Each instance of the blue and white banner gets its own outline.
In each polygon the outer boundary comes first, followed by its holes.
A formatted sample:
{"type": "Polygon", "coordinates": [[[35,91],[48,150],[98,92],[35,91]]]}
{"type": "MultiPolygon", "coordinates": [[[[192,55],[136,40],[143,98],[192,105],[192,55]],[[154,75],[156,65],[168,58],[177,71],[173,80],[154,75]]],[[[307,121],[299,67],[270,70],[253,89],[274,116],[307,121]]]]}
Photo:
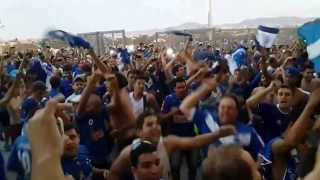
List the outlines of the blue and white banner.
{"type": "Polygon", "coordinates": [[[61,30],[54,30],[47,32],[46,36],[50,38],[66,42],[67,43],[72,47],[82,47],[86,49],[92,49],[91,45],[87,41],[82,38],[78,36],[76,36],[61,30]]]}
{"type": "Polygon", "coordinates": [[[260,46],[267,48],[271,48],[279,32],[279,29],[277,28],[273,28],[260,25],[257,32],[256,39],[259,43],[260,46]]]}
{"type": "Polygon", "coordinates": [[[307,46],[307,50],[309,59],[314,63],[316,72],[320,72],[320,19],[310,22],[307,23],[298,28],[298,34],[305,42],[307,46]]]}

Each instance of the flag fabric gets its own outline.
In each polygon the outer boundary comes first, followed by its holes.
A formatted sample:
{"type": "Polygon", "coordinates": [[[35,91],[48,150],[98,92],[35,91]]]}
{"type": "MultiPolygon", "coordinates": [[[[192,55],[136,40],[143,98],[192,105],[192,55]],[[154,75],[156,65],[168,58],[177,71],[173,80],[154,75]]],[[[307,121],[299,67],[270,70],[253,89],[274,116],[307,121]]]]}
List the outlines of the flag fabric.
{"type": "Polygon", "coordinates": [[[186,36],[190,37],[193,35],[191,33],[187,33],[182,31],[174,30],[175,31],[171,31],[168,33],[173,34],[179,36],[186,36]]]}
{"type": "Polygon", "coordinates": [[[298,28],[298,34],[304,41],[307,47],[308,57],[314,64],[316,66],[314,67],[316,72],[320,72],[320,19],[317,19],[317,20],[310,22],[307,23],[298,28]]]}
{"type": "Polygon", "coordinates": [[[47,36],[50,38],[55,39],[66,42],[67,43],[72,47],[82,47],[86,49],[92,49],[91,44],[86,41],[82,38],[78,36],[76,36],[61,30],[52,30],[47,33],[47,36]]]}
{"type": "Polygon", "coordinates": [[[232,54],[228,54],[223,57],[227,60],[230,72],[231,72],[233,75],[235,70],[245,65],[246,65],[246,50],[243,48],[237,48],[232,54]]]}
{"type": "Polygon", "coordinates": [[[257,32],[256,39],[258,42],[260,46],[267,48],[271,48],[279,32],[279,29],[277,28],[273,28],[260,25],[257,32]]]}

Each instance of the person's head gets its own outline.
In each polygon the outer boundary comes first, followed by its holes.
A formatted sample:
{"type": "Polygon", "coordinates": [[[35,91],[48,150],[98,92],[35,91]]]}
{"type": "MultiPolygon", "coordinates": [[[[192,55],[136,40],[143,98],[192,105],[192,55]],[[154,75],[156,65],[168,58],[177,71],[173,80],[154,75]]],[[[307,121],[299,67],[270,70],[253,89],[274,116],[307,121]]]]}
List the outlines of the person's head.
{"type": "Polygon", "coordinates": [[[101,108],[100,108],[102,104],[102,102],[99,96],[95,95],[96,94],[91,94],[89,97],[88,101],[86,105],[85,111],[88,112],[94,113],[99,112],[100,112],[101,108]]]}
{"type": "Polygon", "coordinates": [[[132,70],[129,70],[127,74],[127,77],[129,86],[133,86],[134,85],[136,72],[132,70]]]}
{"type": "Polygon", "coordinates": [[[182,78],[176,78],[172,81],[172,85],[175,92],[178,97],[182,99],[187,95],[187,91],[186,84],[185,80],[182,78]]]}
{"type": "Polygon", "coordinates": [[[60,87],[61,80],[59,76],[52,76],[50,79],[50,84],[53,89],[56,89],[60,87]]]}
{"type": "Polygon", "coordinates": [[[234,179],[241,180],[261,180],[261,176],[258,170],[258,166],[257,165],[249,153],[241,148],[240,146],[234,145],[228,145],[226,146],[222,146],[218,148],[210,150],[208,154],[208,157],[204,160],[202,165],[203,169],[203,179],[206,180],[236,180],[234,179]]]}
{"type": "Polygon", "coordinates": [[[84,79],[81,77],[76,77],[73,82],[72,86],[74,93],[78,94],[81,93],[82,89],[83,91],[84,85],[84,79]]]}
{"type": "Polygon", "coordinates": [[[73,157],[77,156],[80,140],[79,136],[75,127],[71,124],[67,124],[65,125],[64,126],[64,151],[63,155],[66,156],[73,157]]]}
{"type": "Polygon", "coordinates": [[[154,143],[156,143],[158,142],[162,132],[161,131],[161,127],[160,123],[159,116],[154,113],[147,111],[144,112],[138,116],[137,121],[137,133],[139,137],[139,138],[150,141],[154,143]]]}
{"type": "Polygon", "coordinates": [[[65,77],[67,79],[72,80],[72,68],[71,64],[67,64],[63,66],[63,77],[65,77]]]}
{"type": "Polygon", "coordinates": [[[218,112],[219,118],[222,125],[230,124],[234,124],[236,121],[238,117],[240,107],[238,100],[236,96],[232,94],[227,94],[223,96],[222,97],[219,103],[218,112]]]}
{"type": "Polygon", "coordinates": [[[308,81],[311,81],[314,77],[313,73],[314,75],[314,67],[311,65],[307,65],[304,70],[303,73],[303,78],[308,81]]]}
{"type": "Polygon", "coordinates": [[[286,84],[291,87],[293,88],[295,87],[299,87],[300,85],[301,76],[300,72],[297,68],[293,67],[288,67],[285,71],[285,80],[284,78],[285,84],[286,84]]]}
{"type": "Polygon", "coordinates": [[[178,78],[183,78],[185,76],[186,72],[185,71],[185,67],[183,65],[179,64],[175,65],[177,66],[174,66],[173,70],[173,74],[178,78]]]}
{"type": "Polygon", "coordinates": [[[282,85],[277,91],[277,101],[279,105],[279,108],[283,109],[287,109],[291,107],[292,103],[293,95],[293,91],[291,87],[290,89],[290,87],[286,85],[282,85]]]}
{"type": "Polygon", "coordinates": [[[236,69],[234,72],[234,75],[237,82],[241,82],[244,81],[245,77],[243,71],[239,68],[240,69],[236,69]]]}
{"type": "Polygon", "coordinates": [[[46,92],[47,89],[45,83],[41,81],[37,81],[33,83],[32,86],[32,94],[35,99],[39,101],[41,101],[43,97],[47,94],[47,90],[46,92]]]}
{"type": "Polygon", "coordinates": [[[262,74],[261,77],[261,82],[260,80],[261,86],[266,87],[269,85],[269,81],[266,76],[262,74]]]}
{"type": "Polygon", "coordinates": [[[138,140],[134,141],[131,146],[131,151],[130,155],[131,165],[132,172],[136,180],[159,180],[161,177],[162,168],[160,164],[160,159],[155,145],[148,141],[142,141],[138,139],[138,140]]]}
{"type": "Polygon", "coordinates": [[[134,92],[138,94],[142,94],[144,92],[145,88],[146,81],[146,77],[142,75],[138,75],[135,77],[134,88],[134,92]]]}

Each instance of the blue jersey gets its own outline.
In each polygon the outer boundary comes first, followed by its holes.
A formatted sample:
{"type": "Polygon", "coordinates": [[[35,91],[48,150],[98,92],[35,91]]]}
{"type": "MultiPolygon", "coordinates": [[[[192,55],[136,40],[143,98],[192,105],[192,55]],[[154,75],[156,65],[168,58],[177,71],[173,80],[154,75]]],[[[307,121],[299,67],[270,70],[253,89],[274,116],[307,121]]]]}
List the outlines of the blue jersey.
{"type": "Polygon", "coordinates": [[[287,128],[290,122],[289,118],[289,114],[281,112],[277,106],[272,104],[262,103],[260,104],[259,104],[257,108],[253,110],[253,112],[261,117],[261,121],[257,122],[258,126],[254,126],[257,131],[261,136],[265,143],[267,143],[272,139],[273,139],[282,135],[282,134],[287,128]]]}
{"type": "Polygon", "coordinates": [[[60,91],[64,96],[65,97],[69,97],[73,92],[72,84],[72,80],[64,79],[62,79],[61,82],[60,87],[60,91]]]}
{"type": "Polygon", "coordinates": [[[23,134],[17,138],[13,146],[13,148],[10,154],[8,161],[7,167],[9,171],[12,171],[17,173],[18,175],[17,180],[26,180],[30,179],[31,175],[31,148],[30,146],[26,135],[23,134]]]}
{"type": "MultiPolygon", "coordinates": [[[[272,145],[275,141],[281,139],[278,137],[269,141],[267,145],[264,148],[262,152],[263,152],[261,156],[261,165],[263,172],[263,178],[267,180],[272,179],[272,160],[273,158],[272,145]]],[[[282,179],[285,180],[295,180],[298,178],[297,169],[297,163],[299,163],[300,162],[298,158],[296,149],[292,149],[290,153],[290,156],[287,158],[286,165],[285,173],[282,179]]]]}
{"type": "Polygon", "coordinates": [[[77,126],[79,130],[80,136],[80,144],[86,146],[89,151],[90,157],[90,158],[93,162],[94,165],[102,163],[107,160],[106,159],[108,150],[107,133],[106,128],[106,122],[107,114],[106,110],[103,110],[99,113],[92,113],[82,112],[77,114],[75,118],[77,126]]]}
{"type": "MultiPolygon", "coordinates": [[[[235,136],[230,136],[221,138],[217,141],[212,143],[213,146],[219,146],[223,144],[238,144],[240,145],[246,150],[255,158],[257,158],[258,154],[260,153],[264,146],[263,142],[259,136],[253,128],[237,120],[235,124],[234,125],[235,127],[237,132],[235,136]]],[[[200,134],[202,134],[214,132],[218,131],[220,126],[219,118],[213,113],[207,110],[202,109],[198,108],[194,108],[192,111],[192,119],[193,121],[196,125],[199,130],[200,134]]],[[[207,152],[207,148],[205,151],[207,152]]]]}
{"type": "Polygon", "coordinates": [[[71,175],[76,180],[87,180],[91,179],[92,175],[92,168],[91,161],[88,156],[89,156],[89,153],[86,147],[81,145],[80,144],[78,151],[77,157],[67,157],[63,156],[61,160],[62,168],[65,175],[71,175]]]}
{"type": "Polygon", "coordinates": [[[23,123],[26,123],[30,117],[29,117],[31,112],[37,110],[39,107],[40,109],[40,103],[32,97],[29,97],[23,101],[21,107],[21,119],[23,123]]]}
{"type": "MultiPolygon", "coordinates": [[[[169,123],[168,126],[168,130],[170,134],[172,134],[184,137],[188,137],[193,136],[195,135],[194,130],[194,124],[191,122],[187,122],[185,123],[169,123]]],[[[164,113],[169,113],[173,107],[178,108],[180,108],[179,107],[181,103],[181,99],[175,94],[177,93],[173,93],[165,97],[161,111],[164,113]]],[[[181,114],[182,116],[182,113],[181,114]]]]}

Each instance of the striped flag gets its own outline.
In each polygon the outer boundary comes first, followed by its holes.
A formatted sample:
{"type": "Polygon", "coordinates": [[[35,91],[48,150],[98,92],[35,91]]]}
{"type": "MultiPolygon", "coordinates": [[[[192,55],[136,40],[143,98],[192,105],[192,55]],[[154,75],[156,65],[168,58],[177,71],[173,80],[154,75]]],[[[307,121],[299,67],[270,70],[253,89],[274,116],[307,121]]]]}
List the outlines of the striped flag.
{"type": "Polygon", "coordinates": [[[310,22],[307,23],[298,28],[298,34],[304,41],[306,43],[309,60],[310,60],[314,63],[316,72],[320,72],[320,19],[317,19],[317,20],[310,22]]]}
{"type": "Polygon", "coordinates": [[[256,39],[258,42],[260,46],[267,48],[271,48],[279,32],[279,29],[277,28],[273,28],[260,25],[257,32],[256,39]]]}

